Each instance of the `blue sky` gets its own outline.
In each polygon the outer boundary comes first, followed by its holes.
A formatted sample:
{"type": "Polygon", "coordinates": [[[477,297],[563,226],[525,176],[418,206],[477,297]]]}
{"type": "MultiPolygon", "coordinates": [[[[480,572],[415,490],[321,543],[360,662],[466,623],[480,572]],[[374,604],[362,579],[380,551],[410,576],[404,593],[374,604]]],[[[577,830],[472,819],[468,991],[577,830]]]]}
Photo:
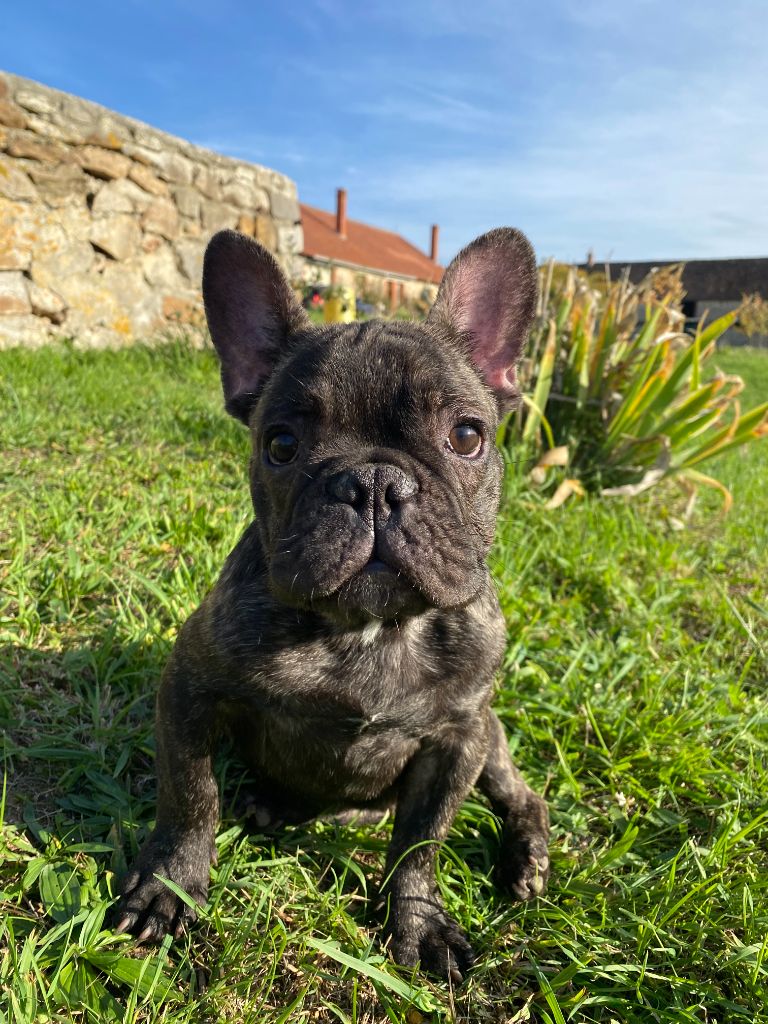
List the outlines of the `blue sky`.
{"type": "Polygon", "coordinates": [[[282,4],[239,0],[123,0],[118,4],[38,2],[4,4],[0,67],[78,94],[224,153],[276,167],[297,181],[302,200],[330,210],[337,184],[349,190],[349,216],[399,231],[426,249],[431,222],[441,224],[443,261],[479,232],[500,224],[518,225],[530,235],[540,255],[580,261],[590,247],[599,260],[768,255],[768,4],[763,0],[505,0],[416,0],[385,3],[348,0],[283,0],[282,4]]]}

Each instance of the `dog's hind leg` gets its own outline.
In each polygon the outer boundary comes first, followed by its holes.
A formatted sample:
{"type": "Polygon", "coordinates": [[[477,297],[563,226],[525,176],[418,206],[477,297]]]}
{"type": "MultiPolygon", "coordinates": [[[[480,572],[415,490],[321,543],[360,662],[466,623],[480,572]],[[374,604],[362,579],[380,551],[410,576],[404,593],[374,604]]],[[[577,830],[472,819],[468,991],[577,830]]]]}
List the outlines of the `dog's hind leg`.
{"type": "Polygon", "coordinates": [[[232,803],[232,812],[236,818],[242,820],[247,830],[252,833],[271,832],[281,829],[285,826],[303,824],[318,819],[345,826],[378,825],[386,815],[395,813],[396,797],[387,798],[368,806],[355,807],[332,811],[326,811],[294,794],[288,792],[274,783],[265,779],[260,783],[248,782],[243,786],[232,803]]]}
{"type": "Polygon", "coordinates": [[[351,808],[328,816],[328,820],[336,824],[357,826],[368,825],[378,825],[387,814],[394,814],[396,803],[395,798],[377,806],[351,808]]]}
{"type": "Polygon", "coordinates": [[[549,818],[546,802],[528,786],[511,760],[504,730],[496,715],[489,710],[489,743],[485,765],[476,785],[489,799],[495,812],[503,821],[502,843],[498,871],[502,883],[519,899],[526,900],[538,895],[545,890],[549,872],[548,840],[549,834],[549,818]]]}
{"type": "Polygon", "coordinates": [[[287,825],[303,824],[313,820],[319,816],[317,807],[285,791],[268,780],[257,783],[248,783],[241,789],[233,803],[232,810],[236,818],[241,819],[247,831],[256,834],[264,832],[270,833],[281,829],[287,825]]]}

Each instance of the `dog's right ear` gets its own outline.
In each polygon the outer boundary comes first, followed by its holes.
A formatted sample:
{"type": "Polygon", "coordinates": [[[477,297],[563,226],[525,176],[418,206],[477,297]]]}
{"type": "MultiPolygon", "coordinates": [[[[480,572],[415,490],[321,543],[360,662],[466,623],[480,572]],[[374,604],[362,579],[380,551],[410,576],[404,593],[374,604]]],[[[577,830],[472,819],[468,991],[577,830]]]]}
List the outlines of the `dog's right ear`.
{"type": "Polygon", "coordinates": [[[226,408],[229,413],[247,424],[250,411],[292,333],[308,326],[309,321],[273,256],[255,240],[232,230],[223,230],[213,236],[206,249],[203,268],[203,295],[209,330],[221,362],[221,376],[226,408]]]}

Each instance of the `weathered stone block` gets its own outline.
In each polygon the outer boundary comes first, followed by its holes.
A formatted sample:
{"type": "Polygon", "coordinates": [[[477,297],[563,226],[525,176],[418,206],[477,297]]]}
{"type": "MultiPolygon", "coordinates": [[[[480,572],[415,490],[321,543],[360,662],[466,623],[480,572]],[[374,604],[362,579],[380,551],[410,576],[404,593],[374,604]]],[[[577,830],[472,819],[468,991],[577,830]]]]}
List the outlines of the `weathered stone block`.
{"type": "Polygon", "coordinates": [[[277,251],[282,254],[289,254],[300,252],[303,247],[303,231],[300,225],[283,225],[277,227],[277,251]]]}
{"type": "Polygon", "coordinates": [[[191,184],[194,166],[191,160],[174,150],[151,150],[144,146],[131,143],[124,146],[124,153],[134,159],[152,168],[163,180],[173,183],[185,185],[191,184]]]}
{"type": "Polygon", "coordinates": [[[195,169],[195,187],[208,199],[221,200],[221,189],[216,175],[210,168],[199,164],[195,169]]]}
{"type": "Polygon", "coordinates": [[[104,287],[99,277],[94,275],[74,275],[61,281],[60,292],[68,306],[66,321],[67,330],[77,339],[84,335],[92,343],[98,333],[103,337],[105,331],[118,337],[124,343],[131,335],[130,319],[109,289],[104,287]]]}
{"type": "Polygon", "coordinates": [[[22,271],[0,271],[0,316],[24,314],[31,312],[31,307],[28,294],[26,279],[22,271]]]}
{"type": "Polygon", "coordinates": [[[153,253],[161,246],[165,244],[164,240],[159,235],[147,234],[145,232],[142,242],[141,248],[143,253],[153,253]]]}
{"type": "Polygon", "coordinates": [[[66,302],[53,290],[41,286],[32,281],[28,281],[28,290],[31,307],[35,314],[45,317],[55,324],[62,324],[66,313],[66,302]]]}
{"type": "Polygon", "coordinates": [[[196,287],[200,287],[202,278],[202,268],[205,245],[201,240],[187,239],[180,239],[175,242],[174,248],[178,256],[180,269],[183,275],[196,287]]]}
{"type": "Polygon", "coordinates": [[[129,178],[147,192],[154,195],[163,196],[168,195],[169,191],[168,185],[154,174],[148,167],[144,165],[133,163],[128,173],[129,178]]]}
{"type": "Polygon", "coordinates": [[[291,194],[292,188],[292,182],[282,174],[269,168],[258,167],[259,177],[259,183],[270,192],[283,192],[287,194],[291,194]]]}
{"type": "Polygon", "coordinates": [[[43,141],[33,132],[17,130],[10,134],[5,148],[10,156],[18,158],[25,158],[51,164],[57,164],[70,159],[70,154],[66,147],[60,143],[53,140],[43,141]]]}
{"type": "Polygon", "coordinates": [[[48,115],[56,111],[59,105],[60,94],[41,87],[23,87],[17,89],[15,95],[16,102],[25,109],[37,114],[48,115]]]}
{"type": "Polygon", "coordinates": [[[132,135],[126,124],[120,120],[108,114],[102,114],[97,120],[93,129],[87,138],[87,142],[105,148],[113,150],[121,150],[126,142],[130,142],[132,135]]]}
{"type": "Polygon", "coordinates": [[[14,200],[32,200],[37,198],[37,191],[27,175],[9,160],[0,160],[0,196],[14,200]]]}
{"type": "Polygon", "coordinates": [[[49,320],[29,314],[0,316],[0,349],[6,349],[21,345],[27,348],[38,348],[48,343],[54,337],[62,333],[60,329],[54,327],[49,320]]]}
{"type": "Polygon", "coordinates": [[[177,237],[179,232],[179,219],[178,212],[172,200],[165,198],[157,198],[149,204],[142,218],[142,226],[145,231],[154,233],[171,240],[177,237]]]}
{"type": "Polygon", "coordinates": [[[256,222],[254,217],[249,214],[241,214],[238,219],[237,228],[238,231],[249,236],[254,236],[256,227],[256,222]]]}
{"type": "MultiPolygon", "coordinates": [[[[122,315],[128,319],[130,334],[135,338],[143,337],[152,331],[158,323],[161,311],[161,302],[159,294],[147,283],[139,266],[129,267],[112,264],[105,269],[101,279],[102,285],[111,293],[122,315]]],[[[119,325],[113,324],[113,329],[120,330],[119,325]]]]}
{"type": "Polygon", "coordinates": [[[270,207],[272,215],[275,219],[298,223],[301,218],[298,200],[280,191],[272,191],[270,194],[270,207]]]}
{"type": "Polygon", "coordinates": [[[126,214],[116,214],[95,220],[90,231],[89,238],[93,245],[114,259],[119,260],[127,259],[138,250],[141,239],[141,232],[138,224],[133,216],[126,214]]]}
{"type": "Polygon", "coordinates": [[[136,126],[133,133],[135,142],[146,149],[151,151],[158,152],[162,150],[167,143],[167,139],[164,141],[161,134],[146,126],[140,123],[134,122],[136,126]]]}
{"type": "Polygon", "coordinates": [[[128,179],[124,178],[116,180],[105,182],[95,196],[92,205],[92,210],[95,215],[110,213],[131,213],[135,211],[144,211],[150,203],[150,197],[137,185],[128,179]]]}
{"type": "Polygon", "coordinates": [[[182,218],[181,223],[181,234],[186,237],[195,238],[201,237],[202,233],[202,229],[199,220],[193,220],[189,218],[182,218]]]}
{"type": "Polygon", "coordinates": [[[51,139],[63,143],[73,143],[72,134],[46,118],[35,115],[28,115],[26,126],[28,130],[43,139],[51,139]]]}
{"type": "Polygon", "coordinates": [[[9,85],[7,77],[2,73],[0,71],[0,101],[4,100],[8,97],[9,93],[9,85]]]}
{"type": "Polygon", "coordinates": [[[0,270],[26,270],[30,265],[33,245],[36,235],[37,222],[30,205],[14,203],[5,199],[0,199],[0,270]]]}
{"type": "Polygon", "coordinates": [[[44,255],[62,256],[61,250],[67,249],[72,242],[84,242],[90,249],[89,239],[92,223],[91,214],[86,205],[70,204],[59,209],[48,211],[38,207],[39,230],[35,244],[34,259],[44,255]]]}
{"type": "Polygon", "coordinates": [[[164,295],[162,301],[162,314],[165,319],[180,324],[201,325],[204,321],[204,311],[201,299],[197,295],[191,294],[184,295],[164,295]]]}
{"type": "Polygon", "coordinates": [[[221,196],[223,200],[240,208],[254,211],[265,210],[269,208],[269,197],[266,191],[257,185],[238,180],[233,180],[221,187],[221,196]]]}
{"type": "Polygon", "coordinates": [[[161,151],[157,154],[155,165],[160,176],[167,181],[184,185],[192,184],[193,170],[193,162],[186,157],[173,151],[161,151]]]}
{"type": "Polygon", "coordinates": [[[146,166],[151,166],[156,155],[153,151],[147,149],[134,143],[126,143],[123,148],[123,153],[134,161],[146,166]]]}
{"type": "Polygon", "coordinates": [[[274,222],[268,215],[259,212],[254,219],[254,237],[270,251],[275,252],[277,248],[277,234],[274,222]]]}
{"type": "Polygon", "coordinates": [[[29,175],[36,185],[39,195],[49,206],[60,207],[72,204],[84,204],[90,180],[77,164],[62,164],[55,166],[41,164],[29,168],[29,175]]]}
{"type": "Polygon", "coordinates": [[[75,96],[65,95],[62,102],[61,110],[53,115],[52,119],[58,126],[72,131],[85,139],[95,125],[98,117],[98,110],[91,104],[75,96]]]}
{"type": "Polygon", "coordinates": [[[75,274],[85,274],[93,267],[95,253],[89,242],[66,240],[66,236],[62,233],[64,240],[61,247],[52,252],[46,252],[45,247],[41,246],[42,253],[39,257],[34,249],[30,273],[33,281],[42,286],[56,290],[60,283],[75,274]]]}
{"type": "Polygon", "coordinates": [[[183,216],[189,217],[195,219],[199,218],[201,206],[201,199],[199,194],[193,186],[175,186],[172,191],[179,211],[183,216]]]}
{"type": "Polygon", "coordinates": [[[108,180],[126,177],[131,166],[130,160],[122,154],[96,146],[88,145],[78,151],[76,156],[81,166],[93,176],[108,180]]]}
{"type": "Polygon", "coordinates": [[[239,214],[237,210],[229,206],[213,201],[207,201],[202,204],[201,216],[203,228],[210,233],[226,228],[235,228],[239,214]]]}
{"type": "Polygon", "coordinates": [[[165,242],[161,242],[153,251],[148,253],[143,260],[143,270],[145,278],[150,285],[165,292],[175,292],[182,291],[188,284],[180,274],[173,251],[165,242]]]}
{"type": "Polygon", "coordinates": [[[0,123],[8,127],[17,128],[22,128],[26,127],[27,119],[23,111],[10,101],[0,99],[0,123]]]}

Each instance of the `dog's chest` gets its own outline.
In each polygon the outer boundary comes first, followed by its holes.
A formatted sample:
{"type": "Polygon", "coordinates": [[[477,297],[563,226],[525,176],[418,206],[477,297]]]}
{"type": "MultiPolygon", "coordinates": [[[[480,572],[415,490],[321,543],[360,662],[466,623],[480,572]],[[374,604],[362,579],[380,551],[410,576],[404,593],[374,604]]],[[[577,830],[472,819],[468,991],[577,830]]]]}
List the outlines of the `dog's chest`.
{"type": "Polygon", "coordinates": [[[351,642],[339,640],[299,647],[281,655],[260,676],[259,689],[271,706],[267,715],[272,719],[279,718],[297,730],[326,738],[331,744],[393,732],[418,738],[454,711],[446,684],[441,690],[438,683],[445,680],[446,670],[427,648],[398,638],[383,637],[381,628],[374,627],[351,642]]]}
{"type": "Polygon", "coordinates": [[[236,729],[247,750],[248,759],[294,790],[314,794],[319,802],[336,794],[343,801],[373,799],[393,784],[424,738],[447,728],[457,727],[476,711],[482,688],[467,683],[426,644],[404,642],[403,638],[382,637],[373,631],[361,641],[296,645],[262,665],[248,689],[250,698],[241,704],[236,729]]]}

